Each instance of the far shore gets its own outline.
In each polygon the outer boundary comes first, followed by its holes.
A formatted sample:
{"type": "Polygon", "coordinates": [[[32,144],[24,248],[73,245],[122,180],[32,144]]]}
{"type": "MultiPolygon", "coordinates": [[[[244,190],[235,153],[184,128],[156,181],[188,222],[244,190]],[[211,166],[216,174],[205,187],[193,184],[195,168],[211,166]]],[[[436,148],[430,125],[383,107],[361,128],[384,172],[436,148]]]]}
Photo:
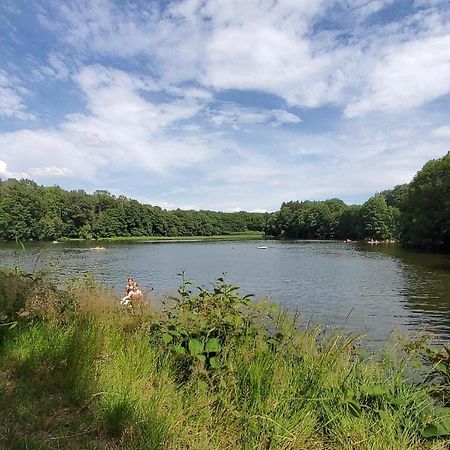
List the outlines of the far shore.
{"type": "Polygon", "coordinates": [[[118,237],[109,237],[94,239],[66,238],[61,238],[58,242],[121,242],[134,241],[147,242],[151,241],[166,242],[187,242],[192,241],[215,240],[258,240],[265,239],[265,234],[258,232],[254,232],[252,233],[241,233],[222,235],[200,236],[132,236],[126,237],[122,236],[118,237]]]}

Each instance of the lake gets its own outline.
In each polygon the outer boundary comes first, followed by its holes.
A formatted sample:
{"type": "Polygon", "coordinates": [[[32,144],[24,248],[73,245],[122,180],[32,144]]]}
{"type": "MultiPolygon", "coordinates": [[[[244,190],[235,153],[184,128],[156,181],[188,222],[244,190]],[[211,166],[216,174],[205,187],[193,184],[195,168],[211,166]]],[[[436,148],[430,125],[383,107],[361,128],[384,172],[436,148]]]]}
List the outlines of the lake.
{"type": "Polygon", "coordinates": [[[425,331],[435,334],[438,342],[450,342],[450,255],[439,255],[413,252],[390,245],[371,246],[367,244],[326,241],[253,241],[131,242],[111,243],[75,242],[55,244],[27,244],[24,251],[15,244],[0,244],[0,264],[18,264],[25,270],[31,271],[52,265],[57,268],[56,275],[61,278],[92,272],[102,281],[122,293],[128,276],[133,276],[146,289],[159,298],[175,293],[180,281],[179,273],[183,271],[188,279],[194,279],[200,285],[208,285],[224,273],[227,282],[240,286],[242,294],[252,293],[257,298],[264,297],[300,312],[304,321],[363,334],[368,341],[383,341],[399,329],[414,333],[425,331]],[[91,250],[98,245],[105,245],[106,251],[91,250]],[[268,246],[264,250],[257,246],[268,246]]]}

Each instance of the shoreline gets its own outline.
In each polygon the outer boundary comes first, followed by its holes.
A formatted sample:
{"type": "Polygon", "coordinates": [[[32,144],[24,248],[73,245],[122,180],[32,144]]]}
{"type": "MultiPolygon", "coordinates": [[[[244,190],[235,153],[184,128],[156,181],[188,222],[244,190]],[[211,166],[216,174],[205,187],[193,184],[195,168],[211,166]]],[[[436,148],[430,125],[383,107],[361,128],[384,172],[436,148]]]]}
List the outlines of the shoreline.
{"type": "Polygon", "coordinates": [[[16,241],[12,240],[8,241],[0,241],[3,244],[15,244],[20,245],[32,243],[41,244],[55,244],[77,242],[83,243],[116,242],[193,242],[200,241],[221,240],[225,241],[238,240],[261,240],[268,239],[262,232],[250,232],[248,233],[241,233],[221,235],[195,236],[125,236],[107,237],[87,239],[77,238],[61,237],[60,239],[53,241],[38,240],[16,241]]]}
{"type": "Polygon", "coordinates": [[[300,448],[322,449],[326,448],[442,450],[449,445],[449,409],[444,407],[448,389],[444,380],[436,384],[426,380],[423,367],[433,367],[434,375],[445,375],[447,366],[436,366],[442,360],[440,351],[430,348],[424,340],[406,339],[380,350],[366,350],[359,339],[335,329],[327,334],[322,326],[305,326],[294,316],[271,302],[254,303],[220,279],[196,296],[181,285],[178,300],[159,312],[151,302],[135,302],[130,309],[118,306],[116,296],[100,283],[88,278],[75,279],[68,288],[50,290],[47,280],[8,270],[2,274],[5,285],[20,286],[21,296],[16,298],[12,289],[0,326],[0,401],[11,406],[0,413],[0,447],[56,448],[115,448],[118,441],[126,444],[119,448],[231,448],[266,448],[268,441],[273,449],[300,448]]]}

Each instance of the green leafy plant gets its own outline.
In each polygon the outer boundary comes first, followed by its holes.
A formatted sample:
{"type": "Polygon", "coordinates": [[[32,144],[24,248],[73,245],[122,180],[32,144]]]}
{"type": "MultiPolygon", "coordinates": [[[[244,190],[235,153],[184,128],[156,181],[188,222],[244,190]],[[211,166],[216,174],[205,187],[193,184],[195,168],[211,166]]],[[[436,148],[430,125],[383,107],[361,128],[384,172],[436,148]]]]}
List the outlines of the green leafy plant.
{"type": "Polygon", "coordinates": [[[442,408],[437,408],[435,412],[436,412],[436,417],[432,422],[428,424],[422,433],[423,437],[428,438],[435,438],[439,437],[450,436],[450,407],[444,407],[442,408]]]}
{"type": "Polygon", "coordinates": [[[445,346],[441,349],[438,349],[426,346],[423,353],[425,361],[432,367],[432,370],[425,381],[432,383],[432,391],[442,402],[446,406],[450,406],[450,346],[445,346]]]}
{"type": "MultiPolygon", "coordinates": [[[[230,342],[234,340],[240,341],[254,338],[258,331],[255,325],[253,309],[250,301],[251,295],[240,296],[238,287],[226,283],[223,277],[219,278],[210,289],[203,287],[198,287],[198,295],[192,292],[195,285],[193,281],[185,279],[184,274],[180,274],[182,278],[182,282],[179,288],[179,297],[175,298],[175,303],[168,313],[168,318],[157,323],[153,328],[163,346],[167,346],[176,354],[186,361],[190,362],[199,361],[204,368],[215,370],[219,369],[226,364],[226,355],[225,349],[230,342]]],[[[268,312],[276,310],[273,308],[268,312]]]]}

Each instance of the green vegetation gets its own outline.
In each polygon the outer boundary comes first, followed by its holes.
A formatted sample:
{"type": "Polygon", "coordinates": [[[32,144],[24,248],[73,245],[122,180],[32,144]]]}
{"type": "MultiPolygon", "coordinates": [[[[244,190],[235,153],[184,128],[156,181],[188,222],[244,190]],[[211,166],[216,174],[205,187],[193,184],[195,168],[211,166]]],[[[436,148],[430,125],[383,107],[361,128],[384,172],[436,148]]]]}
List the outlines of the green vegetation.
{"type": "Polygon", "coordinates": [[[239,212],[231,213],[208,211],[167,211],[155,206],[145,205],[122,196],[116,197],[105,191],[96,191],[92,196],[82,191],[67,192],[57,187],[44,187],[28,180],[0,180],[0,240],[52,240],[64,238],[81,239],[100,239],[174,237],[258,235],[263,232],[268,236],[279,238],[304,239],[353,239],[396,240],[410,246],[450,250],[450,153],[440,159],[429,161],[410,183],[374,195],[362,205],[347,205],[339,199],[320,201],[291,201],[283,203],[279,211],[271,214],[239,212]]]}
{"type": "Polygon", "coordinates": [[[402,203],[401,209],[403,214],[403,240],[406,244],[424,247],[434,247],[450,249],[450,152],[441,159],[429,161],[415,177],[408,187],[408,191],[402,203]]]}
{"type": "MultiPolygon", "coordinates": [[[[264,233],[260,231],[248,231],[244,233],[233,233],[222,235],[198,236],[138,236],[130,237],[118,236],[106,238],[100,238],[99,241],[111,242],[130,241],[128,242],[137,241],[157,241],[164,242],[193,241],[216,240],[245,240],[260,239],[264,238],[264,233]]],[[[63,238],[62,241],[78,240],[80,239],[73,239],[63,238]]]]}
{"type": "Polygon", "coordinates": [[[11,180],[0,181],[0,240],[55,240],[63,237],[89,239],[95,238],[160,236],[167,237],[229,235],[239,233],[263,232],[265,215],[261,213],[250,213],[244,212],[228,213],[209,211],[184,211],[180,210],[166,211],[157,206],[145,205],[122,196],[116,197],[105,191],[96,191],[92,196],[80,190],[67,192],[58,187],[43,187],[29,180],[11,180]]]}
{"type": "Polygon", "coordinates": [[[388,240],[399,238],[400,228],[399,224],[400,216],[400,211],[395,207],[388,205],[384,194],[377,194],[362,205],[347,205],[339,199],[334,199],[322,201],[294,201],[283,203],[280,210],[270,217],[266,225],[266,234],[277,237],[301,239],[365,239],[388,240]]]}
{"type": "MultiPolygon", "coordinates": [[[[178,296],[164,312],[158,312],[147,302],[135,304],[132,309],[121,309],[115,296],[88,278],[72,281],[63,289],[56,289],[40,275],[25,275],[16,270],[2,272],[0,299],[0,447],[11,449],[104,449],[362,449],[445,449],[449,443],[449,398],[440,388],[439,378],[430,386],[419,382],[424,372],[414,368],[422,345],[411,343],[407,352],[394,349],[369,355],[349,336],[326,333],[319,328],[299,327],[297,319],[268,304],[253,302],[239,295],[237,288],[218,280],[211,289],[201,289],[195,294],[192,282],[184,280],[178,296]],[[429,395],[432,387],[437,397],[429,395]]],[[[448,361],[437,368],[448,367],[448,361]]]]}
{"type": "Polygon", "coordinates": [[[362,205],[348,205],[337,199],[322,201],[284,202],[279,211],[271,215],[266,223],[265,231],[267,235],[278,237],[309,239],[353,239],[400,240],[403,244],[416,247],[437,248],[450,251],[450,153],[440,159],[429,161],[417,174],[411,183],[397,186],[391,190],[384,191],[373,196],[362,205]]]}

